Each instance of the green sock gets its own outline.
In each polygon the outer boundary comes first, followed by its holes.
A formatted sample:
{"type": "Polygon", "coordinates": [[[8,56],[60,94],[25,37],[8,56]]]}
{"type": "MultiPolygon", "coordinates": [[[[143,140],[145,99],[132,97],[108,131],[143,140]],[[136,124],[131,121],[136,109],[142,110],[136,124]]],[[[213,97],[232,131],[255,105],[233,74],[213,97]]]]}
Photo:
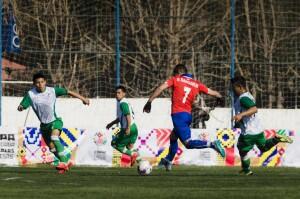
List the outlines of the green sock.
{"type": "Polygon", "coordinates": [[[249,158],[244,160],[241,156],[241,160],[242,168],[244,171],[249,171],[250,169],[250,159],[249,158]]]}
{"type": "Polygon", "coordinates": [[[52,165],[57,166],[59,163],[60,162],[58,154],[55,148],[53,148],[49,150],[54,154],[54,156],[53,160],[52,165]]]}
{"type": "Polygon", "coordinates": [[[115,149],[124,154],[126,154],[130,156],[131,156],[132,152],[132,151],[128,149],[123,146],[114,146],[115,149]]]}
{"type": "Polygon", "coordinates": [[[61,162],[66,162],[64,163],[68,162],[68,158],[67,157],[68,151],[64,149],[64,147],[60,141],[58,136],[51,136],[51,140],[52,140],[55,146],[56,150],[58,154],[58,156],[61,162]]]}
{"type": "Polygon", "coordinates": [[[57,167],[60,161],[55,155],[54,157],[54,161],[53,159],[52,165],[56,167],[56,165],[57,167]]]}

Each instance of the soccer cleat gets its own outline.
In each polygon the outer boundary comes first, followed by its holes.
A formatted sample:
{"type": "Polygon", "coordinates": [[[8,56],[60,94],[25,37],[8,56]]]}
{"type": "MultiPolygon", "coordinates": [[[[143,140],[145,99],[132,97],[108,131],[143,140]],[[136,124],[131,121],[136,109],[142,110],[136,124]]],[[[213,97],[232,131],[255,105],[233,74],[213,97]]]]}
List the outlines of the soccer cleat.
{"type": "Polygon", "coordinates": [[[171,162],[165,158],[162,158],[158,165],[158,167],[165,167],[166,171],[171,171],[172,169],[172,162],[171,162]]]}
{"type": "Polygon", "coordinates": [[[68,169],[68,164],[63,162],[60,162],[56,167],[56,169],[60,171],[61,170],[65,170],[66,172],[69,168],[68,169]]]}
{"type": "Polygon", "coordinates": [[[63,170],[58,170],[58,174],[63,174],[68,171],[66,170],[65,170],[61,169],[63,170]]]}
{"type": "Polygon", "coordinates": [[[253,172],[250,170],[242,170],[238,172],[241,174],[245,174],[243,175],[249,176],[253,175],[253,172]]]}
{"type": "Polygon", "coordinates": [[[281,142],[288,143],[293,143],[293,140],[288,136],[280,134],[276,134],[275,137],[276,138],[281,142]]]}
{"type": "Polygon", "coordinates": [[[226,154],[225,155],[225,151],[221,144],[221,143],[219,140],[215,140],[213,143],[213,148],[224,158],[226,154]]]}

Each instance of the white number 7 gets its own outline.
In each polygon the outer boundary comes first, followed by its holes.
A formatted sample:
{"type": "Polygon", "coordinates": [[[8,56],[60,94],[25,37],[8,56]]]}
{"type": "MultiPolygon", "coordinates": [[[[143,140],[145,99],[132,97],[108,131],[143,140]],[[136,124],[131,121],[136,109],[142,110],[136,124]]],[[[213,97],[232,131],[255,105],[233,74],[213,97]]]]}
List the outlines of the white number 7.
{"type": "Polygon", "coordinates": [[[191,88],[187,87],[184,87],[184,90],[185,94],[183,98],[182,102],[185,103],[188,96],[191,91],[191,88]]]}

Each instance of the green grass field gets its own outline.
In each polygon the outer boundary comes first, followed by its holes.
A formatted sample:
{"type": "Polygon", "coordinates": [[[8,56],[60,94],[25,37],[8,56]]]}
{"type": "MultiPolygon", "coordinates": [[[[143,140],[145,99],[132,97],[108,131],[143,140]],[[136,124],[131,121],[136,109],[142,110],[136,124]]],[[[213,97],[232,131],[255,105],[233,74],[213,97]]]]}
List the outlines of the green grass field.
{"type": "Polygon", "coordinates": [[[114,198],[118,199],[135,198],[179,198],[183,199],[188,198],[204,198],[211,199],[215,198],[230,199],[237,199],[249,198],[254,199],[281,198],[279,199],[291,198],[300,199],[300,169],[292,168],[254,168],[255,176],[242,176],[238,174],[239,168],[211,167],[182,167],[175,167],[172,172],[166,172],[163,170],[154,169],[150,176],[138,176],[135,168],[128,169],[112,168],[80,167],[75,167],[68,173],[61,175],[57,174],[55,170],[49,167],[25,168],[0,167],[0,198],[23,198],[57,199],[94,198],[114,198]]]}

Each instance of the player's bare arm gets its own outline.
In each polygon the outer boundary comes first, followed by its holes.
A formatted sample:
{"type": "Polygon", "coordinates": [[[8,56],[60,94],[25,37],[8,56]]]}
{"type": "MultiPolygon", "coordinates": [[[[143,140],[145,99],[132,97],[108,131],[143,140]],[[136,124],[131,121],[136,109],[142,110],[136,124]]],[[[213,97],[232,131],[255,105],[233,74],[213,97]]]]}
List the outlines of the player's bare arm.
{"type": "Polygon", "coordinates": [[[157,87],[153,93],[149,98],[143,109],[143,112],[150,113],[151,109],[151,105],[152,101],[160,95],[164,90],[168,88],[168,84],[166,83],[161,84],[159,87],[157,87]]]}
{"type": "Polygon", "coordinates": [[[89,99],[84,97],[79,94],[72,91],[68,91],[68,95],[69,95],[76,98],[80,99],[83,103],[83,104],[87,105],[91,104],[90,103],[89,99]]]}
{"type": "Polygon", "coordinates": [[[208,88],[208,93],[207,94],[211,96],[217,97],[218,98],[222,98],[222,96],[219,92],[212,89],[208,88]]]}
{"type": "Polygon", "coordinates": [[[234,118],[231,120],[238,122],[244,117],[246,116],[250,116],[256,113],[257,113],[257,108],[258,107],[254,106],[250,108],[246,111],[240,113],[232,117],[234,118]]]}

